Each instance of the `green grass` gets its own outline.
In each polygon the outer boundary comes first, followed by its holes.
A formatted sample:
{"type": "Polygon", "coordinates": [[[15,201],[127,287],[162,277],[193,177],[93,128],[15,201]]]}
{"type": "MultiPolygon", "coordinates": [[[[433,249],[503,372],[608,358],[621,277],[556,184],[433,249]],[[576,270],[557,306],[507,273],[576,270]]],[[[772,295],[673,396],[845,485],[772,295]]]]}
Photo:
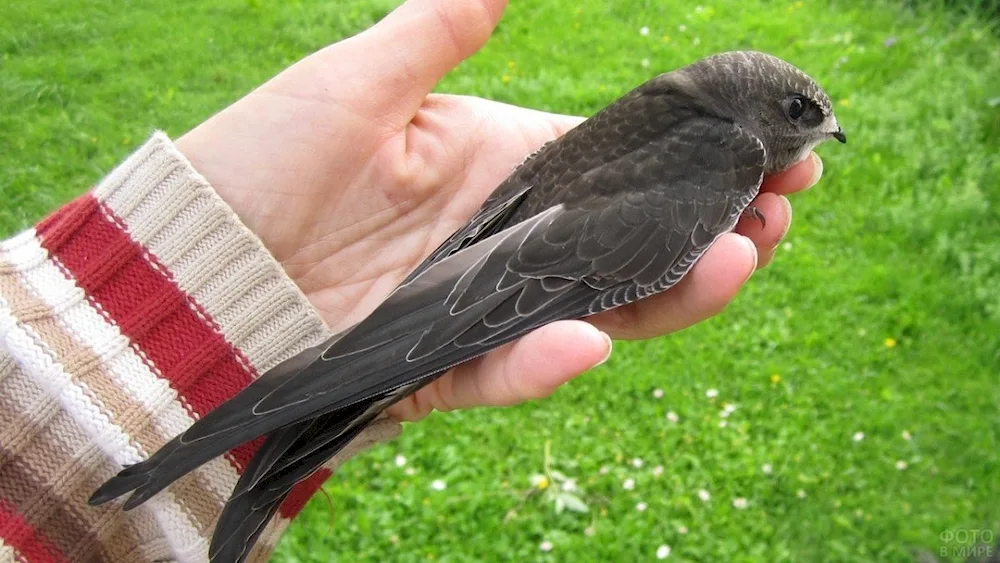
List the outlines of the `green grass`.
{"type": "MultiPolygon", "coordinates": [[[[472,94],[542,109],[589,114],[650,76],[716,51],[751,47],[781,55],[816,77],[831,94],[851,144],[823,146],[826,176],[819,186],[794,198],[796,219],[773,267],[759,273],[725,314],[672,337],[641,343],[618,343],[612,360],[545,401],[514,408],[439,414],[406,429],[402,438],[351,461],[327,486],[331,499],[316,497],[281,543],[276,561],[490,560],[649,561],[662,543],[672,546],[671,561],[906,561],[920,549],[958,561],[969,544],[948,540],[950,532],[1000,529],[1000,41],[994,29],[970,16],[926,6],[915,12],[900,3],[717,1],[698,10],[683,1],[515,1],[487,48],[446,78],[439,90],[472,94]],[[590,512],[554,511],[551,491],[529,494],[532,476],[544,470],[546,443],[551,448],[550,468],[575,479],[590,512]],[[719,427],[725,401],[739,406],[719,427]],[[734,508],[736,497],[748,499],[747,509],[734,508]],[[442,492],[430,487],[438,478],[448,485],[442,492]],[[710,502],[697,499],[699,488],[710,492],[710,502]]],[[[6,7],[0,26],[0,233],[11,234],[88,187],[159,127],[177,136],[301,56],[373,23],[393,6],[387,1],[265,3],[258,0],[91,2],[21,1],[6,7]]]]}

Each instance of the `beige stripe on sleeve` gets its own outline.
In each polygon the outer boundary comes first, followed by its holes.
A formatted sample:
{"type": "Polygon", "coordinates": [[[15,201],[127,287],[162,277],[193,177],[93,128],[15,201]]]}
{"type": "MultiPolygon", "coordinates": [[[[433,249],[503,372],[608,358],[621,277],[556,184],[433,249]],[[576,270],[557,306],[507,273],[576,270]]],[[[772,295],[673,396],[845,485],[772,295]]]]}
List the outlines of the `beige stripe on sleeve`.
{"type": "Polygon", "coordinates": [[[12,503],[27,520],[40,529],[72,560],[91,560],[95,557],[105,561],[144,561],[171,556],[169,546],[155,540],[160,531],[157,523],[142,510],[126,516],[111,506],[95,508],[86,505],[87,492],[113,473],[113,467],[98,449],[86,442],[85,433],[49,396],[11,362],[6,362],[0,369],[0,495],[12,503]]]}
{"type": "MultiPolygon", "coordinates": [[[[76,381],[87,389],[113,423],[126,430],[138,446],[147,454],[154,451],[172,436],[168,435],[158,435],[151,422],[152,414],[115,384],[103,361],[89,349],[78,343],[54,315],[45,309],[46,305],[28,291],[20,282],[17,274],[11,275],[0,275],[0,292],[7,297],[13,314],[23,322],[29,323],[47,344],[67,371],[73,374],[76,381]]],[[[225,500],[218,492],[214,493],[196,477],[180,479],[172,488],[178,502],[197,522],[202,535],[208,535],[214,527],[216,518],[225,500]]],[[[85,307],[90,306],[85,300],[72,306],[85,307]]]]}

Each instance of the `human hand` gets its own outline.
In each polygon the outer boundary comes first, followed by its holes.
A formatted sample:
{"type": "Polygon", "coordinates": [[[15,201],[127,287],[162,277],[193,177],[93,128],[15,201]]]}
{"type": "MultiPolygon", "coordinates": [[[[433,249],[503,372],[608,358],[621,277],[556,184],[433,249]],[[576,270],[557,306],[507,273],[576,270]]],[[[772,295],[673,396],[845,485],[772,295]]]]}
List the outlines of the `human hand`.
{"type": "MultiPolygon", "coordinates": [[[[429,94],[442,76],[485,43],[500,18],[506,0],[410,0],[372,28],[307,57],[178,140],[178,146],[279,261],[334,331],[346,328],[368,315],[425,256],[470,218],[493,189],[531,152],[579,123],[581,118],[544,113],[471,97],[429,94]]],[[[815,183],[823,169],[816,155],[790,170],[767,180],[754,205],[765,214],[766,225],[743,219],[734,233],[722,236],[681,283],[666,293],[580,321],[560,321],[544,327],[477,360],[465,363],[390,409],[390,414],[401,420],[419,420],[433,409],[446,410],[482,405],[507,405],[546,396],[570,379],[603,361],[611,351],[609,335],[616,338],[648,338],[676,331],[720,312],[755,270],[767,264],[790,223],[792,209],[784,196],[815,183]]]]}

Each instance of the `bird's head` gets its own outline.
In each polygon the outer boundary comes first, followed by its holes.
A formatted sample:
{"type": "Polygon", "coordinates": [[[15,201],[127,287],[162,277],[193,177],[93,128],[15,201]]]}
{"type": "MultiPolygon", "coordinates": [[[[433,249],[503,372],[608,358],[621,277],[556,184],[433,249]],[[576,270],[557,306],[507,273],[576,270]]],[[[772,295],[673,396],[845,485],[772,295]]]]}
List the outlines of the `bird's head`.
{"type": "Polygon", "coordinates": [[[766,172],[771,173],[786,169],[805,158],[815,146],[831,138],[846,143],[846,137],[834,115],[830,98],[814,80],[794,66],[772,55],[751,51],[736,51],[710,56],[680,70],[682,81],[690,80],[698,91],[712,95],[699,97],[710,100],[723,115],[734,116],[737,122],[759,136],[763,142],[767,155],[766,172]]]}

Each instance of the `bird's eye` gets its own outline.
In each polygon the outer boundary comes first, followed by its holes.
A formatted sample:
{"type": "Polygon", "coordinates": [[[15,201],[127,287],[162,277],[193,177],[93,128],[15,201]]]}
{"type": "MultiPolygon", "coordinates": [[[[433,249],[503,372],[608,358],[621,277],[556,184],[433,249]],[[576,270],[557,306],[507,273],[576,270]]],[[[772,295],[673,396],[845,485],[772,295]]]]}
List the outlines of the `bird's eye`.
{"type": "Polygon", "coordinates": [[[792,121],[796,121],[802,117],[805,112],[807,105],[807,101],[800,96],[793,96],[788,101],[786,107],[786,112],[788,116],[792,121]]]}

